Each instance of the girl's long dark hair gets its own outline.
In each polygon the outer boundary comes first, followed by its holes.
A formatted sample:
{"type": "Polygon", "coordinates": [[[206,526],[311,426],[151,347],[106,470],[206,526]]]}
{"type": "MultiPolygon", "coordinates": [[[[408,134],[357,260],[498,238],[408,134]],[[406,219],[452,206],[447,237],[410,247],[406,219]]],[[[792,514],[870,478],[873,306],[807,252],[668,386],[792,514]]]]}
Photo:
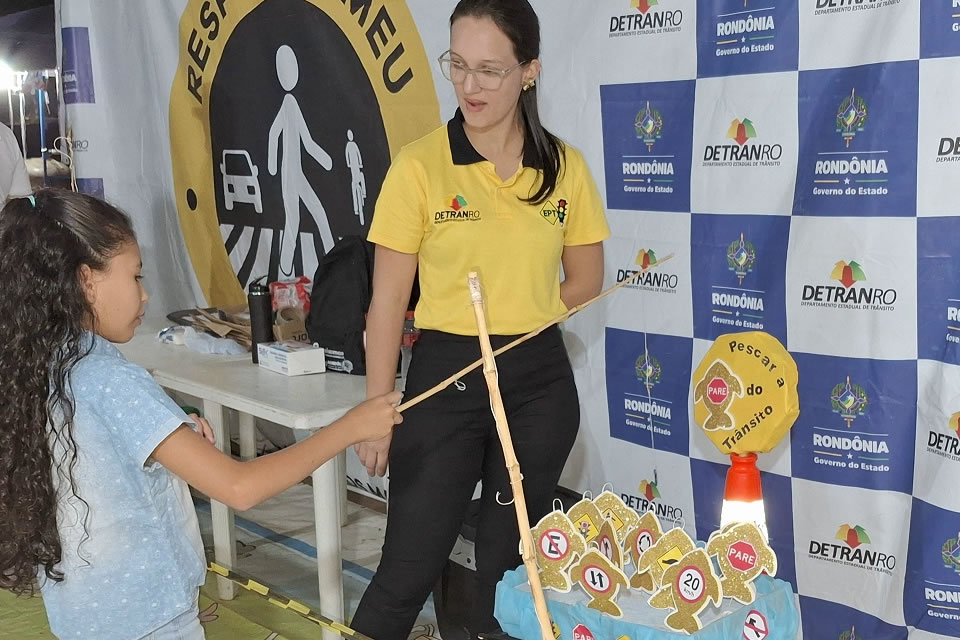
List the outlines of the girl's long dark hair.
{"type": "MultiPolygon", "coordinates": [[[[526,63],[540,56],[540,27],[537,14],[527,0],[460,0],[450,17],[450,24],[463,17],[490,18],[512,43],[517,60],[526,63]]],[[[547,200],[555,189],[561,173],[564,148],[562,141],[545,129],[541,123],[538,110],[537,88],[535,86],[521,92],[519,105],[524,127],[524,155],[532,155],[535,167],[543,172],[537,190],[523,201],[533,204],[540,204],[547,200]]]]}
{"type": "Polygon", "coordinates": [[[60,581],[64,575],[56,569],[62,551],[57,526],[58,493],[68,490],[79,499],[73,472],[79,456],[73,432],[74,401],[69,382],[71,368],[88,353],[91,345],[85,331],[94,326],[94,317],[80,274],[84,265],[97,272],[106,269],[109,259],[135,238],[129,217],[115,208],[90,196],[47,189],[36,192],[33,200],[22,198],[10,200],[0,213],[0,587],[25,596],[35,592],[39,570],[49,579],[60,581]]]}

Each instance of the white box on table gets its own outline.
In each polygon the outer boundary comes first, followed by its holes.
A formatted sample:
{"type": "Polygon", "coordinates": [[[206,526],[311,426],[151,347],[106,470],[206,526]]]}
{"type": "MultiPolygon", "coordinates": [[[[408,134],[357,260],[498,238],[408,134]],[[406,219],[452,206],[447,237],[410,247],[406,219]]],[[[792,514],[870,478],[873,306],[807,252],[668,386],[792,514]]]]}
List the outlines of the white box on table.
{"type": "Polygon", "coordinates": [[[257,345],[259,365],[270,370],[290,376],[303,375],[326,372],[324,349],[308,343],[293,341],[277,342],[261,343],[257,345]]]}

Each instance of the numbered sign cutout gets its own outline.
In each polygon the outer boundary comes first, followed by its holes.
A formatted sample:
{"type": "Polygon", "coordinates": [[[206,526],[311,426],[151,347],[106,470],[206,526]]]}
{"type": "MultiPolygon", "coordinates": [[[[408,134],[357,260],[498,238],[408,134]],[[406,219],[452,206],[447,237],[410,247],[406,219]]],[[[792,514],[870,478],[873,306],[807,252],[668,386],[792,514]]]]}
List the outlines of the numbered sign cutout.
{"type": "Polygon", "coordinates": [[[703,595],[705,588],[705,581],[704,576],[701,570],[694,566],[687,566],[679,574],[677,580],[677,591],[685,602],[691,603],[695,603],[700,600],[703,595]]]}

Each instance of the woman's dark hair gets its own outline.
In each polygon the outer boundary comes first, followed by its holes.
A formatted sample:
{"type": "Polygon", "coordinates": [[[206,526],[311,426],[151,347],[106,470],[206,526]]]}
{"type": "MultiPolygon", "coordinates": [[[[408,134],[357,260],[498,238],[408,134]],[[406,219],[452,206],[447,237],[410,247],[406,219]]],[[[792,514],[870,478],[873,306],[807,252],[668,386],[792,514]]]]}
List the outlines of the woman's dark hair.
{"type": "Polygon", "coordinates": [[[104,271],[110,259],[136,238],[129,218],[116,208],[90,196],[45,188],[30,198],[12,199],[0,213],[0,587],[21,596],[35,593],[39,567],[47,578],[60,582],[64,575],[56,569],[63,553],[57,527],[58,496],[74,496],[81,501],[73,474],[79,456],[73,432],[74,400],[69,381],[71,368],[92,348],[86,331],[94,325],[94,315],[81,280],[81,267],[104,271]]]}
{"type": "MultiPolygon", "coordinates": [[[[537,14],[527,0],[460,0],[450,18],[450,24],[463,17],[488,18],[508,37],[513,46],[515,55],[520,62],[525,63],[538,58],[540,54],[540,28],[537,14]]],[[[547,200],[556,188],[562,166],[561,161],[564,154],[564,146],[561,140],[546,130],[540,122],[537,99],[537,90],[534,86],[521,92],[519,104],[524,127],[524,156],[533,156],[533,165],[542,172],[542,178],[536,191],[523,201],[533,204],[540,204],[547,200]]]]}

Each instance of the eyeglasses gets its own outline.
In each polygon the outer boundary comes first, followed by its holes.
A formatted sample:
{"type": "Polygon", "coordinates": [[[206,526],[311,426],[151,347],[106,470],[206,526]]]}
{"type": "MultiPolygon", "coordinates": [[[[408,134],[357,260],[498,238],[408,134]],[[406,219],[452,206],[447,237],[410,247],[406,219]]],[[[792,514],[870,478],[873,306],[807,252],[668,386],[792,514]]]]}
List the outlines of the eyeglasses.
{"type": "Polygon", "coordinates": [[[502,85],[504,78],[514,70],[527,63],[521,62],[506,69],[500,69],[489,67],[483,67],[476,69],[471,69],[463,63],[452,58],[449,50],[438,58],[442,74],[448,80],[455,84],[461,84],[465,82],[468,74],[473,74],[477,84],[482,90],[497,91],[502,85]]]}

